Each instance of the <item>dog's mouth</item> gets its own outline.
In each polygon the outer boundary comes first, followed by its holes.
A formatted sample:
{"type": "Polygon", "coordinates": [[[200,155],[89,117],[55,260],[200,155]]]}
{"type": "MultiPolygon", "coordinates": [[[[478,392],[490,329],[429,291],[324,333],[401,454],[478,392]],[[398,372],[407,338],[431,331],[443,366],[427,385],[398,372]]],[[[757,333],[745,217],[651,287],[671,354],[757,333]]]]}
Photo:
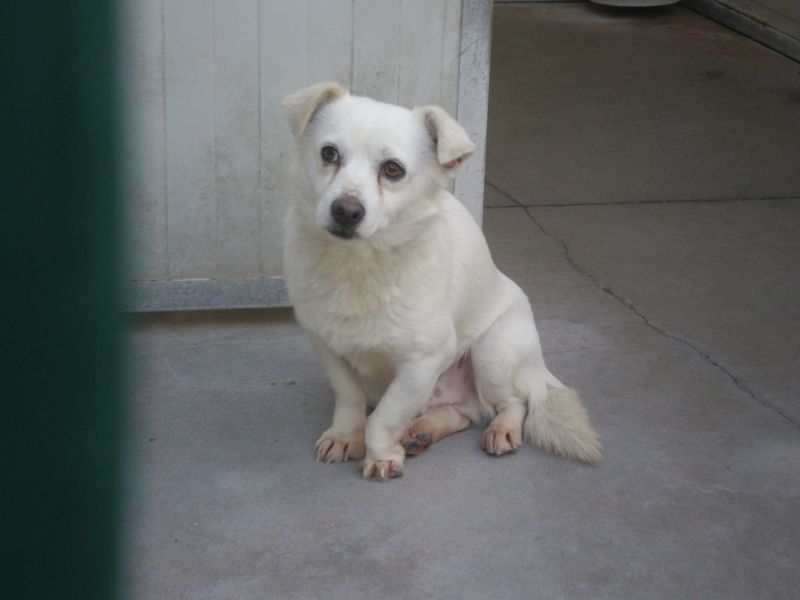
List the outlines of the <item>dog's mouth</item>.
{"type": "Polygon", "coordinates": [[[354,228],[349,228],[338,226],[332,226],[328,228],[328,232],[332,234],[332,235],[341,239],[349,240],[358,237],[358,234],[354,228]]]}

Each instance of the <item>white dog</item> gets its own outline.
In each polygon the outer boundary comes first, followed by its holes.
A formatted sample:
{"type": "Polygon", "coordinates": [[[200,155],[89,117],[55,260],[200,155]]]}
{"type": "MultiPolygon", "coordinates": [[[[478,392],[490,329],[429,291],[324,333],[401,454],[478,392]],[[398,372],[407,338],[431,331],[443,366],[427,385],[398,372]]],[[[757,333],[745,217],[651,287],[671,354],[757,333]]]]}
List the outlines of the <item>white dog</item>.
{"type": "Polygon", "coordinates": [[[440,107],[428,106],[411,110],[352,95],[334,83],[321,83],[296,92],[283,101],[298,146],[297,193],[287,214],[284,264],[287,286],[298,320],[308,334],[330,380],[336,400],[332,423],[315,444],[316,460],[335,463],[363,457],[362,476],[382,480],[403,475],[405,454],[416,454],[432,442],[491,416],[480,445],[491,456],[515,452],[522,442],[523,428],[532,443],[550,452],[588,463],[598,463],[602,452],[599,440],[576,394],[546,369],[529,301],[520,288],[495,267],[481,230],[468,212],[445,188],[460,164],[475,150],[466,132],[440,107]],[[367,405],[376,407],[367,418],[367,405]]]}

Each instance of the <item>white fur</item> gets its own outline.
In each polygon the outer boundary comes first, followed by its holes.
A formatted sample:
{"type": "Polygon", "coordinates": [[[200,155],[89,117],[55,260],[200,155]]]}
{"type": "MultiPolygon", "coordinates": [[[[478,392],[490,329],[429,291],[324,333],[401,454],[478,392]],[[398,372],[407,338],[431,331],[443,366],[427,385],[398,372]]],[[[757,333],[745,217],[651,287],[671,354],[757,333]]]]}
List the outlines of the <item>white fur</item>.
{"type": "Polygon", "coordinates": [[[337,84],[318,84],[289,96],[285,103],[298,148],[297,189],[287,214],[284,262],[285,276],[297,318],[308,333],[331,382],[336,400],[333,422],[317,443],[317,456],[336,461],[365,456],[363,475],[381,480],[402,474],[404,452],[398,442],[413,419],[423,412],[440,374],[468,351],[474,366],[477,394],[458,409],[473,419],[496,415],[491,430],[515,436],[527,411],[525,429],[532,442],[551,452],[593,464],[600,460],[600,443],[577,396],[557,380],[545,366],[530,304],[521,289],[496,268],[481,230],[463,206],[445,190],[447,180],[475,148],[462,128],[438,106],[411,110],[347,94],[337,84]],[[353,239],[341,239],[331,234],[331,203],[344,195],[360,200],[366,211],[353,239]],[[381,175],[381,164],[390,159],[404,165],[406,176],[394,182],[381,175]],[[333,143],[341,153],[338,167],[326,163],[319,157],[322,146],[333,143]],[[367,420],[367,402],[377,407],[367,420]]]}

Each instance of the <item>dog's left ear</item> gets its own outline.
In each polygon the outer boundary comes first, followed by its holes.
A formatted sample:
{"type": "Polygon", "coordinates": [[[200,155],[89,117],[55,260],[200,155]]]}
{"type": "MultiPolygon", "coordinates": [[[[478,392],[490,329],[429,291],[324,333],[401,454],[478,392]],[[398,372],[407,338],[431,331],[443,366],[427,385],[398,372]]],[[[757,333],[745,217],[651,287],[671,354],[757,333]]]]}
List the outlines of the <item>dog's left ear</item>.
{"type": "Polygon", "coordinates": [[[422,119],[427,130],[436,147],[437,159],[444,169],[454,175],[462,163],[472,155],[476,148],[466,132],[443,108],[436,106],[415,107],[414,111],[422,119]]]}
{"type": "Polygon", "coordinates": [[[348,94],[348,92],[335,82],[323,82],[302,89],[287,96],[283,100],[282,105],[287,115],[291,131],[298,138],[302,135],[315,113],[324,105],[348,94]]]}

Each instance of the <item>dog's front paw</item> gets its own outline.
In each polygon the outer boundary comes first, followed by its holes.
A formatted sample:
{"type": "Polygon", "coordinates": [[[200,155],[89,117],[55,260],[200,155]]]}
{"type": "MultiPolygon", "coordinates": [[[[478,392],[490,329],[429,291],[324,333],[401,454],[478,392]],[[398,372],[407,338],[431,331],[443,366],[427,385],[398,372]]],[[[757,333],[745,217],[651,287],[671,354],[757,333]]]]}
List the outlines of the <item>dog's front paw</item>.
{"type": "Polygon", "coordinates": [[[362,463],[362,476],[365,478],[381,481],[402,477],[404,470],[404,452],[401,446],[398,445],[396,451],[389,456],[379,458],[375,458],[368,455],[362,463]]]}
{"type": "Polygon", "coordinates": [[[346,462],[351,459],[359,459],[363,458],[365,453],[364,436],[363,430],[359,430],[352,432],[342,432],[331,429],[325,431],[316,443],[314,449],[317,462],[324,462],[328,464],[335,462],[346,462]]]}

